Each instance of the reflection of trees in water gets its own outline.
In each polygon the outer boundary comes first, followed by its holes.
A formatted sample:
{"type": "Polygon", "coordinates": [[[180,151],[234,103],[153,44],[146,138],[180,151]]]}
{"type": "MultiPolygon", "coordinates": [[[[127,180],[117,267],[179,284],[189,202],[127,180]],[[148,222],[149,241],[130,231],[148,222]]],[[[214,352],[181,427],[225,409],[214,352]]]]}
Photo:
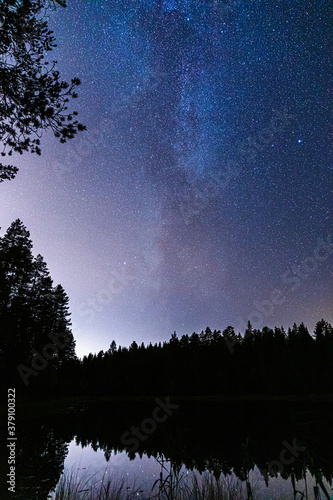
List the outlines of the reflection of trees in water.
{"type": "MultiPolygon", "coordinates": [[[[250,488],[249,475],[256,465],[267,480],[276,475],[270,464],[278,460],[286,442],[292,445],[295,439],[304,447],[294,461],[290,462],[291,454],[284,454],[290,463],[283,464],[282,477],[294,483],[304,478],[307,470],[312,474],[320,488],[323,479],[332,485],[333,462],[332,458],[333,430],[331,424],[332,405],[326,404],[317,405],[288,403],[181,403],[176,411],[139,445],[138,454],[159,459],[163,456],[171,462],[174,471],[179,472],[183,465],[189,470],[210,471],[217,479],[222,474],[231,477],[233,471],[237,478],[248,483],[250,488]]],[[[62,472],[68,449],[68,444],[74,437],[77,444],[103,450],[107,461],[116,453],[126,450],[129,457],[133,459],[136,453],[128,451],[121,442],[121,435],[133,426],[140,426],[142,421],[152,414],[155,403],[107,403],[91,405],[85,410],[70,414],[58,414],[48,418],[22,422],[17,426],[20,430],[18,438],[16,480],[18,490],[22,494],[16,498],[28,499],[29,495],[38,500],[46,498],[49,491],[56,486],[62,472]]],[[[0,466],[4,478],[8,472],[7,463],[3,461],[0,466]]],[[[13,498],[4,492],[0,499],[13,498]]]]}
{"type": "MultiPolygon", "coordinates": [[[[35,500],[45,500],[50,490],[54,488],[58,482],[63,469],[63,465],[68,452],[68,443],[72,438],[65,440],[63,435],[56,432],[54,428],[38,419],[31,422],[19,422],[17,426],[16,469],[16,493],[15,498],[25,500],[32,498],[35,500]]],[[[7,491],[4,484],[1,493],[1,500],[13,499],[13,493],[7,491]]],[[[1,476],[5,478],[8,471],[8,463],[1,463],[1,476]]]]}
{"type": "MultiPolygon", "coordinates": [[[[293,443],[298,442],[300,449],[294,457],[290,452],[282,454],[289,463],[282,462],[281,476],[286,479],[297,480],[303,479],[307,470],[315,477],[318,483],[324,479],[332,483],[333,462],[332,457],[333,431],[330,421],[331,405],[301,405],[293,403],[252,403],[242,404],[222,403],[188,404],[183,403],[176,412],[140,445],[137,453],[141,456],[146,454],[155,458],[163,456],[171,460],[174,467],[185,467],[190,470],[196,469],[201,473],[209,469],[217,478],[220,474],[229,475],[233,472],[243,481],[247,481],[251,471],[256,465],[267,480],[277,475],[273,465],[278,461],[287,441],[292,449],[293,443]]],[[[95,434],[87,433],[82,427],[82,435],[77,431],[77,443],[85,445],[94,444],[104,450],[106,460],[110,460],[111,454],[126,449],[121,443],[120,438],[124,431],[140,424],[152,411],[149,405],[136,403],[135,405],[123,405],[118,414],[115,405],[108,405],[107,409],[93,409],[95,434]]],[[[127,451],[129,458],[134,459],[136,453],[127,451]]]]}

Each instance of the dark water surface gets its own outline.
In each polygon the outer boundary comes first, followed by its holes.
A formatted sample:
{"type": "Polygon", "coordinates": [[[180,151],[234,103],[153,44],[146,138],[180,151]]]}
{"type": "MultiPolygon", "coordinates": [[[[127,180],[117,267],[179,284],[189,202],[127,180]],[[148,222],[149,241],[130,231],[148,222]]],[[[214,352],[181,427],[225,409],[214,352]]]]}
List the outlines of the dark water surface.
{"type": "Polygon", "coordinates": [[[117,402],[80,404],[44,417],[37,416],[17,422],[16,473],[16,494],[9,493],[3,480],[9,472],[5,454],[1,452],[1,499],[11,498],[44,500],[56,486],[64,470],[68,471],[79,470],[88,476],[99,472],[124,478],[142,485],[143,495],[159,476],[163,459],[166,471],[205,474],[209,472],[217,478],[222,474],[248,486],[244,498],[261,498],[305,498],[299,493],[293,496],[293,484],[309,498],[315,498],[315,491],[319,492],[317,498],[332,498],[333,446],[332,403],[252,402],[179,402],[173,407],[165,407],[165,398],[161,397],[159,402],[117,402]]]}

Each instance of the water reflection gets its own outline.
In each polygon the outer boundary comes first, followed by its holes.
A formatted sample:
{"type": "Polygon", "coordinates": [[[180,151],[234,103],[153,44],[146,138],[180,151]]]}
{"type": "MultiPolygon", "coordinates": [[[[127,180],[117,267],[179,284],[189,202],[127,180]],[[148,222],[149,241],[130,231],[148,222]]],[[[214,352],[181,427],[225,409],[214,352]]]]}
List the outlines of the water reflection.
{"type": "MultiPolygon", "coordinates": [[[[332,405],[328,404],[255,402],[249,403],[182,403],[165,422],[159,423],[155,431],[139,444],[137,456],[159,459],[166,457],[176,473],[182,470],[210,471],[216,479],[222,474],[230,477],[234,472],[237,479],[248,484],[247,495],[251,498],[251,482],[254,469],[268,483],[278,475],[297,487],[297,481],[304,479],[307,470],[313,476],[314,486],[318,488],[318,498],[331,498],[332,487],[324,493],[325,484],[332,485],[333,459],[333,444],[332,405]]],[[[16,498],[26,500],[30,498],[38,500],[47,498],[49,491],[55,488],[62,473],[70,442],[74,441],[78,446],[102,452],[107,464],[115,453],[124,453],[133,460],[136,454],[122,443],[121,437],[126,430],[140,427],[142,421],[151,415],[155,404],[139,403],[104,403],[92,404],[85,408],[71,408],[67,412],[21,422],[18,427],[16,482],[16,498]]],[[[1,476],[6,477],[8,465],[1,457],[1,476]]],[[[0,494],[1,499],[14,498],[7,489],[0,494]]],[[[309,498],[315,498],[312,485],[309,498]]]]}

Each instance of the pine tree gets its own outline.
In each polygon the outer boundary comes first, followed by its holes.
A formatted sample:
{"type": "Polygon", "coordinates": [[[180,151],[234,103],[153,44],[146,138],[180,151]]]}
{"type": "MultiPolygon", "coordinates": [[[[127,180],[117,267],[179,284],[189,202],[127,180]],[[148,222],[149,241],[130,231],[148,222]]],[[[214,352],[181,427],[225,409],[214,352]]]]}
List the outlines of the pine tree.
{"type": "Polygon", "coordinates": [[[33,336],[36,347],[43,347],[47,341],[47,335],[52,327],[52,316],[54,304],[52,281],[46,264],[41,255],[37,255],[37,256],[33,263],[32,285],[30,303],[32,317],[34,328],[33,336]]]}
{"type": "Polygon", "coordinates": [[[65,361],[76,360],[75,349],[75,343],[71,329],[70,315],[68,305],[69,299],[61,284],[54,287],[49,271],[43,258],[40,254],[34,259],[32,253],[32,245],[29,232],[19,219],[12,223],[3,238],[0,238],[0,371],[8,380],[13,380],[16,370],[24,378],[25,386],[29,376],[36,375],[40,372],[36,368],[36,358],[43,366],[54,372],[48,378],[44,375],[40,377],[39,387],[44,387],[41,383],[42,379],[47,380],[51,377],[55,378],[55,370],[59,371],[65,361]]]}
{"type": "Polygon", "coordinates": [[[3,238],[0,238],[0,357],[3,365],[10,365],[16,359],[21,358],[26,359],[31,348],[32,342],[32,328],[30,307],[31,287],[31,281],[33,270],[32,244],[29,233],[18,218],[10,226],[3,238]]]}
{"type": "Polygon", "coordinates": [[[57,285],[53,291],[54,301],[53,317],[54,319],[52,333],[59,338],[64,345],[59,351],[59,361],[60,365],[62,362],[76,359],[75,348],[75,341],[70,326],[71,326],[71,322],[69,318],[70,314],[68,305],[69,299],[64,289],[61,285],[57,285]]]}

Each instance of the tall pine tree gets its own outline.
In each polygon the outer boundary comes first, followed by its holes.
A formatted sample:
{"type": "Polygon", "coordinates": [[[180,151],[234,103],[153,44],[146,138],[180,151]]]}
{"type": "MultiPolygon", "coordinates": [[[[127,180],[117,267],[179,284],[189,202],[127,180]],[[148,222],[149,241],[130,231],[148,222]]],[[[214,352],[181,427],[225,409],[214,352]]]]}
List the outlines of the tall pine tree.
{"type": "Polygon", "coordinates": [[[18,219],[11,224],[4,237],[0,239],[0,358],[3,369],[7,369],[15,364],[15,360],[22,358],[26,359],[31,349],[33,339],[30,307],[31,285],[33,267],[32,244],[29,233],[19,219],[18,219]]]}
{"type": "Polygon", "coordinates": [[[12,223],[4,236],[0,240],[0,369],[4,378],[9,382],[17,380],[17,366],[25,367],[18,370],[22,377],[22,371],[26,374],[25,382],[36,377],[39,372],[36,368],[36,360],[43,365],[42,357],[46,360],[44,364],[48,370],[59,371],[64,362],[76,359],[75,350],[75,342],[70,327],[68,303],[69,299],[61,285],[54,286],[46,264],[41,255],[34,258],[32,254],[32,245],[29,232],[19,219],[12,223]]]}

